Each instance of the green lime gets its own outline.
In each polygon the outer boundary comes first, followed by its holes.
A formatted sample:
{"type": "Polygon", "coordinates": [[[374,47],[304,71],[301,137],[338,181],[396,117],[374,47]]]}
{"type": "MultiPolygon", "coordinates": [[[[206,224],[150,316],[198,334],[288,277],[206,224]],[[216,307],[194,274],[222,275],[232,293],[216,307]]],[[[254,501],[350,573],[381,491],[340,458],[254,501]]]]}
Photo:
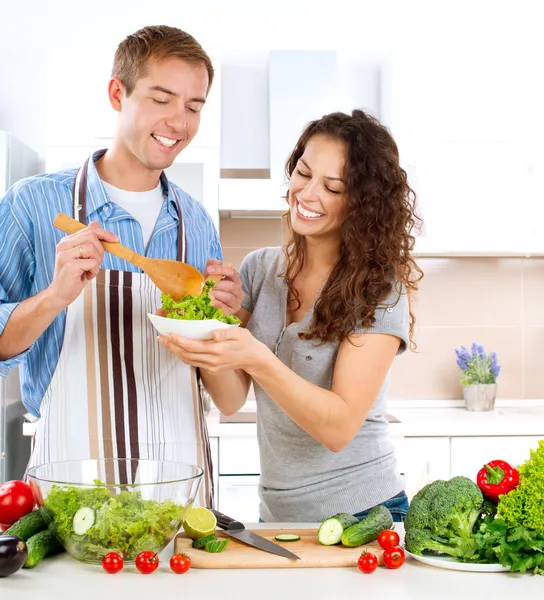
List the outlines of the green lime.
{"type": "Polygon", "coordinates": [[[183,528],[188,537],[195,540],[212,535],[215,531],[217,524],[216,516],[208,509],[204,507],[197,507],[195,508],[190,508],[187,512],[183,524],[183,528]]]}

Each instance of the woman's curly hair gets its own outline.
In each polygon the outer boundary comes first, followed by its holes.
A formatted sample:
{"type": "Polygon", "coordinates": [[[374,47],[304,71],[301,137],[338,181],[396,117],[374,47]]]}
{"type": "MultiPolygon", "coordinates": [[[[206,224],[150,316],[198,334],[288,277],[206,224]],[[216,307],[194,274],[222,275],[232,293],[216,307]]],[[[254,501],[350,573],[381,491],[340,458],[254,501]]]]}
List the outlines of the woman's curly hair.
{"type": "MultiPolygon", "coordinates": [[[[311,137],[320,134],[341,141],[346,145],[345,182],[345,219],[341,229],[341,242],[339,256],[316,302],[311,326],[300,336],[304,339],[318,339],[322,341],[341,341],[353,333],[356,327],[369,328],[375,323],[375,311],[390,294],[394,284],[400,293],[407,293],[410,303],[410,322],[409,331],[411,347],[415,348],[413,333],[415,319],[411,307],[411,299],[423,274],[411,256],[415,240],[411,232],[415,224],[421,222],[415,211],[415,194],[408,184],[406,171],[400,167],[398,148],[390,133],[378,120],[361,110],[354,110],[351,115],[339,112],[327,115],[307,125],[286,163],[286,175],[290,178],[311,137]]],[[[300,296],[294,284],[305,263],[305,238],[293,231],[288,212],[286,218],[290,238],[284,248],[286,263],[285,277],[289,292],[289,301],[300,308],[300,296]]]]}

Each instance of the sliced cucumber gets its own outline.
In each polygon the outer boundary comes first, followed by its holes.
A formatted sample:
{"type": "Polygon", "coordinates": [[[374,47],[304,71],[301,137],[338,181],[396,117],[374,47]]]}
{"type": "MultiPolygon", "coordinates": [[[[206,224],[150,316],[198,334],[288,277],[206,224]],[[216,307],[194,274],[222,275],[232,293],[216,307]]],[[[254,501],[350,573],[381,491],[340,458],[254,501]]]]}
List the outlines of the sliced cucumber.
{"type": "Polygon", "coordinates": [[[230,540],[213,540],[206,543],[205,547],[205,551],[211,553],[218,553],[223,551],[227,546],[230,540]]]}
{"type": "Polygon", "coordinates": [[[300,540],[300,536],[296,534],[277,534],[274,539],[280,542],[293,542],[298,541],[300,540]]]}
{"type": "Polygon", "coordinates": [[[211,534],[211,535],[200,538],[197,540],[193,541],[192,546],[193,548],[198,549],[203,549],[206,545],[209,542],[217,540],[215,534],[211,534]]]}
{"type": "Polygon", "coordinates": [[[73,528],[76,535],[83,535],[94,525],[95,519],[95,512],[92,508],[88,507],[83,507],[74,514],[73,520],[73,528]]]}
{"type": "Polygon", "coordinates": [[[326,546],[338,544],[341,541],[344,531],[353,525],[357,524],[360,520],[352,515],[345,513],[339,513],[325,520],[320,526],[318,532],[318,540],[321,544],[326,546]]]}

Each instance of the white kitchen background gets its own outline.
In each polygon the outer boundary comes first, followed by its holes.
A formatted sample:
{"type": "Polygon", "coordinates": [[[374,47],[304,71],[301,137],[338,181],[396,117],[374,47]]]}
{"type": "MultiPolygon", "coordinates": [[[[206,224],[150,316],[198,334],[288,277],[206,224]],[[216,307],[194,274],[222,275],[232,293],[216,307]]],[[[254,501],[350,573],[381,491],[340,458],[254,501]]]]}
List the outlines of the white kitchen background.
{"type": "MultiPolygon", "coordinates": [[[[462,1],[453,2],[312,0],[263,2],[204,0],[199,4],[179,0],[76,3],[65,0],[30,0],[2,8],[0,23],[0,130],[8,131],[36,152],[40,163],[36,170],[55,170],[79,164],[93,149],[109,145],[115,116],[108,103],[106,89],[114,51],[121,38],[145,25],[165,23],[190,31],[212,56],[217,73],[198,136],[169,169],[167,174],[205,205],[220,231],[227,259],[236,264],[255,246],[281,242],[283,164],[304,123],[332,110],[367,109],[389,126],[400,147],[401,159],[418,194],[425,225],[415,248],[429,277],[423,282],[418,305],[420,352],[394,367],[390,411],[397,421],[391,428],[410,496],[428,480],[463,473],[473,476],[476,467],[498,453],[515,462],[521,461],[544,431],[544,388],[540,355],[544,334],[541,300],[544,289],[544,154],[540,145],[544,135],[544,46],[538,2],[462,1]],[[452,347],[471,343],[473,333],[492,343],[505,361],[501,399],[494,414],[476,415],[462,410],[452,347]]],[[[222,423],[213,409],[209,418],[215,458],[219,509],[249,522],[258,516],[257,486],[259,466],[255,432],[255,406],[250,402],[245,413],[222,423]]]]}

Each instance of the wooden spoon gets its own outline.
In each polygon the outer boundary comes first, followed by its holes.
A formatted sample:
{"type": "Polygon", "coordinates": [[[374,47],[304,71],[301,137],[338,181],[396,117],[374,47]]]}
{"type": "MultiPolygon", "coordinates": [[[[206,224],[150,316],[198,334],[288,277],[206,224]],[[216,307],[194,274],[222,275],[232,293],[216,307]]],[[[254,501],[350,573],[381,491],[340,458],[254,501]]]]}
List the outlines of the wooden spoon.
{"type": "MultiPolygon", "coordinates": [[[[195,268],[183,262],[163,259],[148,258],[137,253],[122,244],[102,241],[102,245],[106,251],[142,269],[162,292],[171,295],[175,300],[179,300],[188,294],[196,296],[201,294],[205,283],[203,275],[195,268]]],[[[59,213],[53,223],[56,228],[68,234],[73,234],[87,227],[64,213],[59,213]]]]}

